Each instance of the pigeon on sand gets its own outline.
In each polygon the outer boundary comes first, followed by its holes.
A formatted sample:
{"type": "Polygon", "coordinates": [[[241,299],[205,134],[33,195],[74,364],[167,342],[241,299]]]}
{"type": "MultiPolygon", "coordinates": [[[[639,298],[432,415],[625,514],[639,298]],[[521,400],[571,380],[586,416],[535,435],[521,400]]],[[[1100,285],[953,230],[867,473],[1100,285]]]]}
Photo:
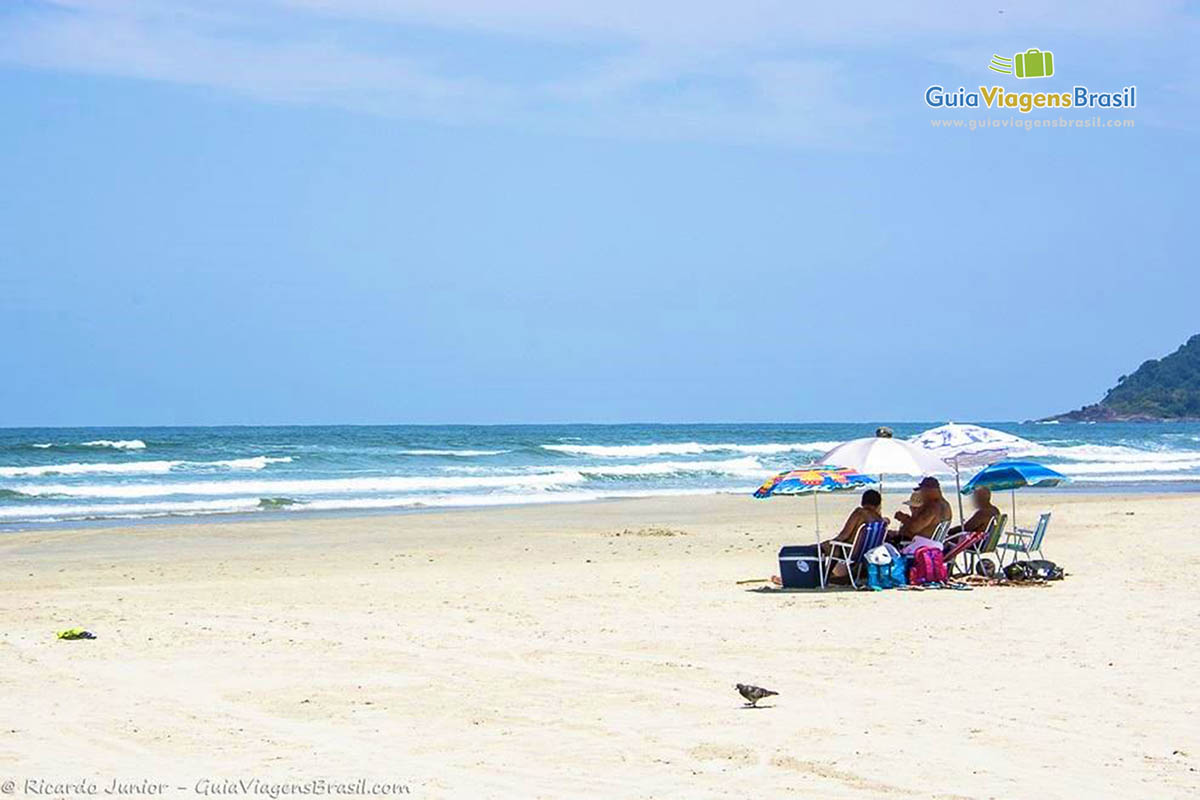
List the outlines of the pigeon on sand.
{"type": "Polygon", "coordinates": [[[747,707],[757,707],[757,702],[767,697],[778,695],[778,692],[752,685],[737,683],[736,688],[741,695],[747,702],[747,707]]]}

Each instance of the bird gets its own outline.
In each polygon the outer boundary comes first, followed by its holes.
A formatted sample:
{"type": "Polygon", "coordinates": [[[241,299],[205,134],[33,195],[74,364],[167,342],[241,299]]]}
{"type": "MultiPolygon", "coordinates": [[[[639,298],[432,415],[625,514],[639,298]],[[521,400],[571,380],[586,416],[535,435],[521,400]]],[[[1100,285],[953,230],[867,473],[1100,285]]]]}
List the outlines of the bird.
{"type": "Polygon", "coordinates": [[[747,702],[747,707],[757,707],[757,702],[767,697],[778,695],[778,692],[755,686],[746,684],[738,683],[735,688],[747,702]]]}

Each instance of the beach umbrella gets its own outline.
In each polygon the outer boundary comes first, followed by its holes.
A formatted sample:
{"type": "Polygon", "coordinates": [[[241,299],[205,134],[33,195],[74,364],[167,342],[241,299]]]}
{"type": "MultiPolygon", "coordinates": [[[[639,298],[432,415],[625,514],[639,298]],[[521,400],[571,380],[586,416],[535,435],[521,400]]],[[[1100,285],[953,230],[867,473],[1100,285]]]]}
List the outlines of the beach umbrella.
{"type": "Polygon", "coordinates": [[[754,496],[758,498],[764,498],[777,495],[794,495],[854,488],[858,486],[875,483],[874,479],[853,469],[825,464],[813,464],[780,473],[768,479],[755,491],[754,496]]]}
{"type": "MultiPolygon", "coordinates": [[[[814,514],[816,526],[816,541],[819,553],[820,537],[817,493],[845,490],[875,483],[875,479],[851,469],[825,464],[813,464],[777,474],[766,481],[754,492],[754,496],[761,499],[776,496],[812,494],[814,502],[814,514]]],[[[824,576],[822,572],[821,584],[824,588],[824,576]]]]}
{"type": "Polygon", "coordinates": [[[857,439],[843,443],[825,454],[821,460],[830,463],[843,464],[860,472],[870,474],[879,474],[881,487],[883,474],[897,474],[915,476],[924,476],[938,474],[947,474],[951,471],[946,464],[926,449],[907,441],[888,437],[876,436],[857,439]]]}
{"type": "Polygon", "coordinates": [[[1001,431],[976,425],[950,423],[924,431],[912,438],[911,442],[931,452],[953,469],[956,480],[960,521],[964,519],[960,470],[967,468],[973,468],[996,462],[1008,457],[1011,453],[1026,451],[1033,447],[1033,443],[1020,437],[1001,431]]]}
{"type": "Polygon", "coordinates": [[[1001,490],[1010,490],[1012,495],[1012,525],[1016,528],[1015,490],[1019,488],[1047,488],[1070,482],[1068,477],[1050,468],[1035,462],[1011,460],[999,462],[986,467],[971,478],[966,485],[961,488],[960,494],[968,494],[981,487],[985,487],[994,491],[1001,490]]]}

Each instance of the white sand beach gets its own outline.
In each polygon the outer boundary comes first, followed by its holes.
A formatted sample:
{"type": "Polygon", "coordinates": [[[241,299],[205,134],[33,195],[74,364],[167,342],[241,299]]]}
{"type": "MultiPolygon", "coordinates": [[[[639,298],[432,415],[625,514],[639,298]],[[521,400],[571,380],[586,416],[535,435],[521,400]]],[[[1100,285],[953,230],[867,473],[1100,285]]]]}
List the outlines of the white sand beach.
{"type": "MultiPolygon", "coordinates": [[[[717,496],[347,518],[274,517],[268,521],[154,525],[0,535],[0,779],[29,780],[164,781],[166,797],[192,795],[201,780],[367,780],[403,783],[414,797],[937,797],[974,798],[1187,797],[1200,793],[1199,595],[1193,582],[1200,559],[1200,498],[1186,495],[1124,497],[1028,493],[1018,499],[1023,524],[1047,507],[1055,512],[1045,550],[1070,573],[1064,582],[1041,588],[980,587],[972,591],[764,593],[736,582],[772,574],[779,545],[813,540],[811,501],[717,496]],[[780,691],[758,710],[744,708],[732,685],[741,680],[780,691]],[[54,631],[79,624],[99,634],[95,641],[56,642],[54,631]]],[[[827,525],[848,511],[853,497],[822,498],[827,525]]]]}

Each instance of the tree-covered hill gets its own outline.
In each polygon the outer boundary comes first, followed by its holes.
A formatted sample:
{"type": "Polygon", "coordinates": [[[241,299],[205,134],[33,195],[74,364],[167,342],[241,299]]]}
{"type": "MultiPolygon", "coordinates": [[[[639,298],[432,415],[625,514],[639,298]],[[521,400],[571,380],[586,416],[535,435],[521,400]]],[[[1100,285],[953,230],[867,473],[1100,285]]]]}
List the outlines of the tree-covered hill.
{"type": "Polygon", "coordinates": [[[1142,419],[1148,420],[1193,418],[1200,419],[1200,333],[1193,336],[1175,352],[1161,359],[1152,359],[1145,362],[1132,374],[1120,377],[1116,386],[1110,389],[1100,402],[1053,418],[1063,420],[1119,420],[1142,419]]]}

